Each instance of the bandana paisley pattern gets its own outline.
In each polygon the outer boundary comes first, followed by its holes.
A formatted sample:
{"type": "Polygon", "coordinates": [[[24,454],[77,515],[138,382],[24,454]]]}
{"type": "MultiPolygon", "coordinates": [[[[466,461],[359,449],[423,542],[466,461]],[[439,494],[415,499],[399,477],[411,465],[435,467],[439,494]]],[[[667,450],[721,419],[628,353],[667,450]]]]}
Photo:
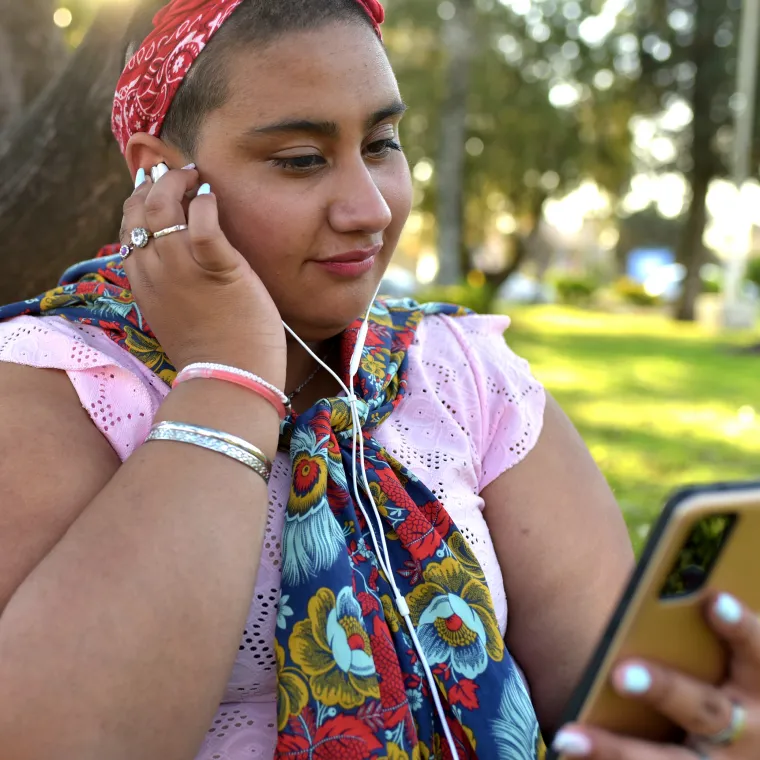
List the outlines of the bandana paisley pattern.
{"type": "MultiPolygon", "coordinates": [[[[153,19],[153,29],[127,64],[117,84],[112,113],[112,129],[123,154],[131,136],[139,131],[158,136],[175,95],[193,64],[211,39],[243,0],[173,0],[160,10],[153,19]]],[[[355,0],[365,10],[378,35],[384,18],[384,9],[378,0],[355,0]]]]}
{"type": "MultiPolygon", "coordinates": [[[[355,502],[352,487],[352,426],[350,407],[344,398],[329,398],[283,423],[281,441],[292,461],[292,482],[283,537],[283,572],[275,648],[278,676],[277,724],[277,757],[283,760],[448,760],[451,756],[422,667],[405,624],[394,606],[392,588],[379,566],[369,528],[355,502]]],[[[483,571],[467,543],[440,502],[418,478],[383,449],[371,433],[387,419],[405,396],[409,346],[423,317],[435,314],[463,315],[464,310],[452,306],[380,300],[373,305],[367,339],[356,381],[368,484],[382,519],[373,528],[385,534],[397,586],[405,598],[424,653],[435,677],[460,760],[501,757],[513,760],[540,760],[545,752],[529,695],[501,637],[483,571]]],[[[103,248],[98,258],[74,266],[66,272],[57,288],[33,299],[0,308],[0,320],[22,315],[59,316],[76,323],[98,327],[170,385],[176,373],[134,302],[116,245],[103,248]]],[[[343,366],[348,366],[360,325],[359,321],[345,332],[341,344],[343,366]]],[[[374,514],[362,490],[367,514],[374,514]]]]}

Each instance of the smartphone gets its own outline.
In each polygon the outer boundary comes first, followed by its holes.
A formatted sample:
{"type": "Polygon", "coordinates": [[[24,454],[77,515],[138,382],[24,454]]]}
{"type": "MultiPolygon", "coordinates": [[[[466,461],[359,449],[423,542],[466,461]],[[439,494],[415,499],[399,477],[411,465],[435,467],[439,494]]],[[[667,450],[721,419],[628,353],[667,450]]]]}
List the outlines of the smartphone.
{"type": "MultiPolygon", "coordinates": [[[[610,685],[611,671],[623,658],[641,658],[662,664],[716,685],[722,682],[727,674],[728,658],[725,647],[709,627],[703,614],[708,592],[716,590],[731,593],[755,610],[760,610],[760,482],[718,484],[688,488],[677,493],[671,498],[651,532],[639,563],[588,667],[566,709],[561,725],[571,722],[596,726],[611,731],[655,742],[680,742],[684,737],[680,729],[646,705],[618,696],[610,685]]],[[[562,756],[550,751],[546,760],[557,760],[562,756]]]]}

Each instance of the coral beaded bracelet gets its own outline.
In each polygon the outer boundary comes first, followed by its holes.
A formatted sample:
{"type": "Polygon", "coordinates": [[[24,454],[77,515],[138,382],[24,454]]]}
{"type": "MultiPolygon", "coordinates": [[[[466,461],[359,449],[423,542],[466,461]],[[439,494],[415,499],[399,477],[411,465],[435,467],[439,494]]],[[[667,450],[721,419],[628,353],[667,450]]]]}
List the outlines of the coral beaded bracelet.
{"type": "Polygon", "coordinates": [[[290,413],[290,400],[282,391],[255,374],[230,366],[211,363],[196,363],[187,366],[180,372],[174,382],[173,387],[193,379],[214,379],[238,385],[251,391],[268,401],[277,411],[281,419],[285,419],[290,413]]]}

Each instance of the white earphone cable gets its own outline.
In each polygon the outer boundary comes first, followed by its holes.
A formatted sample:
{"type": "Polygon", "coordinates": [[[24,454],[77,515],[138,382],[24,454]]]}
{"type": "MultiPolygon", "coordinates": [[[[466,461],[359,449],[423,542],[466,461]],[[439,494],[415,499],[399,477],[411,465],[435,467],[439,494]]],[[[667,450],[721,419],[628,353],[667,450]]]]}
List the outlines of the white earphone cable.
{"type": "Polygon", "coordinates": [[[396,584],[380,513],[370,490],[364,462],[364,444],[357,404],[358,400],[354,392],[354,378],[359,368],[368,332],[370,313],[380,289],[378,285],[359,331],[355,348],[350,361],[349,370],[349,388],[345,385],[339,376],[309,348],[307,344],[283,321],[283,325],[288,332],[307,352],[310,356],[330,373],[345,393],[351,410],[352,420],[352,474],[354,498],[365,519],[374,545],[377,561],[391,586],[394,594],[394,601],[399,612],[405,621],[426,676],[441,724],[454,760],[458,760],[457,748],[450,730],[440,698],[438,687],[413,625],[409,608],[396,584]],[[357,475],[357,438],[364,491],[371,505],[376,518],[380,536],[380,543],[375,533],[373,521],[369,518],[361,497],[357,475]]]}

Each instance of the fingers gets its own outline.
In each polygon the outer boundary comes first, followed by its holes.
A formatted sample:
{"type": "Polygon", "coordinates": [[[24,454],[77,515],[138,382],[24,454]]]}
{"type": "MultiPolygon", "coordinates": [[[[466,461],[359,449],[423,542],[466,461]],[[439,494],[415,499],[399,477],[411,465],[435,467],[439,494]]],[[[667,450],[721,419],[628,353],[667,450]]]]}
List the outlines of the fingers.
{"type": "MultiPolygon", "coordinates": [[[[207,183],[197,189],[196,197],[188,202],[187,197],[196,193],[198,174],[193,164],[181,170],[170,171],[162,164],[151,173],[155,181],[145,177],[144,171],[139,173],[135,183],[139,185],[124,205],[124,217],[120,241],[128,243],[132,229],[143,227],[153,233],[186,223],[189,231],[176,231],[157,239],[151,238],[148,246],[137,251],[142,265],[150,270],[155,266],[167,267],[177,275],[184,271],[191,271],[193,266],[199,266],[206,271],[222,278],[229,273],[240,271],[240,254],[230,245],[221,229],[216,198],[207,183]]],[[[130,268],[134,269],[134,264],[130,262],[130,268]]]]}
{"type": "Polygon", "coordinates": [[[613,686],[623,696],[649,704],[657,711],[688,732],[697,735],[713,735],[727,728],[731,723],[733,704],[728,696],[712,686],[671,670],[649,663],[629,662],[617,668],[613,675],[613,686]]]}
{"type": "Polygon", "coordinates": [[[147,223],[145,212],[145,201],[152,187],[152,183],[149,178],[137,187],[131,196],[127,198],[123,205],[123,216],[119,239],[121,243],[126,244],[130,243],[130,234],[133,229],[142,227],[146,227],[147,223]]]}
{"type": "Polygon", "coordinates": [[[206,271],[221,276],[236,269],[239,263],[240,255],[230,244],[220,227],[217,201],[208,184],[203,184],[199,190],[195,199],[191,201],[189,208],[189,231],[193,256],[197,263],[206,271]]]}
{"type": "Polygon", "coordinates": [[[582,757],[591,760],[698,760],[699,756],[691,750],[680,746],[656,744],[623,737],[594,728],[574,726],[570,725],[559,731],[555,737],[552,747],[560,756],[569,758],[582,757]]]}
{"type": "Polygon", "coordinates": [[[148,229],[153,232],[175,225],[185,223],[186,217],[184,205],[185,194],[196,189],[198,180],[198,172],[194,169],[183,169],[172,171],[166,170],[152,186],[145,197],[145,215],[148,229]]]}
{"type": "Polygon", "coordinates": [[[760,693],[760,621],[757,616],[733,597],[727,594],[719,594],[711,599],[707,609],[708,621],[715,631],[728,645],[731,651],[731,681],[737,688],[756,694],[760,693]]]}

